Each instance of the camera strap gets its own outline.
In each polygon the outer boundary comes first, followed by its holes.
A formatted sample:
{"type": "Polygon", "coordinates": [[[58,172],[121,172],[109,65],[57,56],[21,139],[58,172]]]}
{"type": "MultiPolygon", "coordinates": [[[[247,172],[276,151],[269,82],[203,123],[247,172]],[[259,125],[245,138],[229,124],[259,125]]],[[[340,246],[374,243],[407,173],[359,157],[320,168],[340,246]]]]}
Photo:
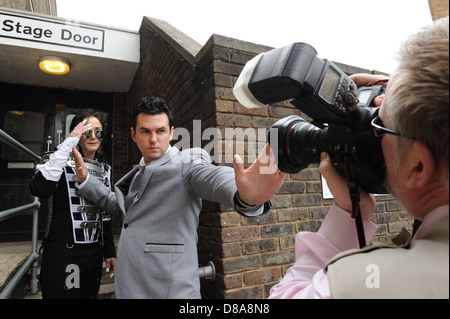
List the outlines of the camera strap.
{"type": "Polygon", "coordinates": [[[366,246],[364,230],[362,220],[359,202],[360,202],[360,198],[358,186],[356,185],[354,173],[353,157],[349,155],[345,155],[345,173],[351,201],[352,205],[351,217],[355,219],[359,244],[361,249],[366,246]]]}

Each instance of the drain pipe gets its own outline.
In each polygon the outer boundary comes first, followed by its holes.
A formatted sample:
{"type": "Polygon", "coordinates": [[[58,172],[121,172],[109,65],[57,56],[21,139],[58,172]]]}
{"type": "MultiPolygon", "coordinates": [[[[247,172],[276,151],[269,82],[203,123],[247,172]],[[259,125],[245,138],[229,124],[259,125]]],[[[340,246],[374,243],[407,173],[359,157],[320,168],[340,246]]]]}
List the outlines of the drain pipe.
{"type": "Polygon", "coordinates": [[[209,261],[207,266],[201,267],[199,267],[199,275],[200,279],[204,279],[214,281],[216,274],[215,266],[214,265],[212,261],[209,261]]]}

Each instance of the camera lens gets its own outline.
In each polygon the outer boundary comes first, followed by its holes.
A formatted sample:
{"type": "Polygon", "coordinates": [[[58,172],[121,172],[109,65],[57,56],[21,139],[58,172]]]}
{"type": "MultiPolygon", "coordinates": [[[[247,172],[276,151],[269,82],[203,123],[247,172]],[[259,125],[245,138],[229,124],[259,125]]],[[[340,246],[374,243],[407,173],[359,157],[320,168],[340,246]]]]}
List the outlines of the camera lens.
{"type": "Polygon", "coordinates": [[[296,173],[305,168],[312,163],[318,163],[320,160],[320,153],[327,150],[322,147],[327,145],[327,129],[323,130],[309,123],[298,116],[290,116],[276,122],[272,127],[269,133],[269,137],[270,145],[276,156],[278,168],[282,171],[291,174],[296,173]],[[278,135],[275,138],[274,134],[278,135]]]}
{"type": "Polygon", "coordinates": [[[370,123],[373,116],[371,112],[362,112],[359,120],[364,125],[354,125],[353,128],[345,124],[330,123],[322,129],[310,123],[298,116],[291,116],[281,119],[274,124],[269,132],[269,140],[270,146],[275,156],[278,168],[285,173],[294,174],[314,163],[320,163],[320,152],[327,152],[332,158],[334,167],[345,177],[345,158],[350,157],[355,161],[354,171],[356,183],[369,193],[387,193],[384,184],[385,176],[384,159],[381,147],[381,140],[373,135],[373,130],[365,123],[370,123]]]}

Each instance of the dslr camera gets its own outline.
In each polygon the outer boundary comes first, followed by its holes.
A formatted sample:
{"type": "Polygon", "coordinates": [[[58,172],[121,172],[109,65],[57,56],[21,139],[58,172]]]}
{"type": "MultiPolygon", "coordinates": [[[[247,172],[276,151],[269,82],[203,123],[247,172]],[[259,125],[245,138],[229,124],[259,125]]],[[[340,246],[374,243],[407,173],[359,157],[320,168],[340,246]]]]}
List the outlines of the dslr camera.
{"type": "Polygon", "coordinates": [[[320,152],[328,152],[336,169],[344,176],[352,174],[354,182],[367,192],[382,194],[387,193],[385,186],[385,162],[381,147],[381,138],[375,136],[371,123],[378,113],[378,108],[372,106],[374,98],[385,92],[382,84],[358,88],[352,80],[332,62],[318,57],[315,48],[305,43],[293,43],[293,44],[258,55],[246,64],[235,85],[233,92],[240,103],[249,108],[262,107],[282,101],[287,101],[314,120],[309,122],[301,117],[294,115],[282,119],[276,122],[269,131],[269,142],[275,155],[278,168],[282,171],[291,174],[296,173],[313,163],[320,163],[320,152]],[[352,160],[352,172],[347,171],[347,160],[352,160]]]}

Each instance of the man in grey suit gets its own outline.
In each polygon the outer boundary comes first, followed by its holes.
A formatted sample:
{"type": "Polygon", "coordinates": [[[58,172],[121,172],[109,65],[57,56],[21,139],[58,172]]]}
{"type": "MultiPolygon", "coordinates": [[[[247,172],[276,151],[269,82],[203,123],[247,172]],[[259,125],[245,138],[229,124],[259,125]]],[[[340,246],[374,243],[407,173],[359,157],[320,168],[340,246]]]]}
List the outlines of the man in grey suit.
{"type": "Polygon", "coordinates": [[[140,163],[116,183],[114,193],[106,188],[98,179],[90,178],[79,153],[74,149],[79,189],[77,193],[109,212],[121,212],[124,216],[122,229],[117,252],[115,291],[117,298],[200,298],[200,285],[198,273],[197,240],[197,231],[203,199],[219,203],[234,208],[243,215],[254,216],[266,213],[270,209],[268,202],[282,184],[285,174],[277,170],[270,174],[259,174],[262,167],[271,165],[272,161],[268,160],[270,149],[268,145],[252,166],[245,170],[239,157],[235,156],[234,168],[212,165],[208,154],[204,150],[197,148],[181,151],[169,145],[173,134],[172,114],[163,101],[157,98],[143,99],[133,113],[133,126],[130,133],[142,154],[140,163]]]}

